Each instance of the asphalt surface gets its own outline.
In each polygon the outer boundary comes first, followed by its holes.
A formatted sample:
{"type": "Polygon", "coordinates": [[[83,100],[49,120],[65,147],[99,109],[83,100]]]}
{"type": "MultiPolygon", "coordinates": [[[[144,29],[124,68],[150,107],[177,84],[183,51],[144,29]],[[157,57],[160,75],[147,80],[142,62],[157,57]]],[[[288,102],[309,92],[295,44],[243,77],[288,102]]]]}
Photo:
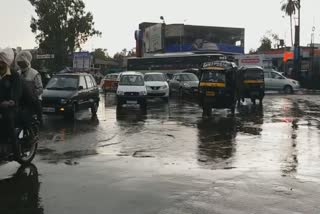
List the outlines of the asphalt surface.
{"type": "Polygon", "coordinates": [[[132,106],[116,114],[114,95],[109,95],[101,101],[97,118],[92,118],[89,111],[80,112],[75,121],[69,122],[59,117],[46,117],[41,133],[41,141],[39,150],[33,166],[21,168],[15,163],[1,163],[0,168],[0,213],[47,214],[85,214],[89,213],[152,214],[164,214],[241,213],[320,213],[320,95],[284,95],[275,94],[266,96],[263,107],[253,106],[249,101],[237,109],[235,117],[230,116],[228,110],[216,110],[211,117],[202,117],[202,111],[192,99],[171,99],[168,105],[160,100],[150,100],[147,114],[142,113],[138,108],[132,106]]]}

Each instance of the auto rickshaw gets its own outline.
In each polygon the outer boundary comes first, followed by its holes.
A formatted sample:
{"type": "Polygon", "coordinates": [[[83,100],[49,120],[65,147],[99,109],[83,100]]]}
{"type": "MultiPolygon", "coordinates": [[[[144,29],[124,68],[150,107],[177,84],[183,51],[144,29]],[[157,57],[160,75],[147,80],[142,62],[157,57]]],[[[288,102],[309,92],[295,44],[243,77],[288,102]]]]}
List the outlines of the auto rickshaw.
{"type": "Polygon", "coordinates": [[[261,67],[257,66],[244,66],[246,67],[241,67],[238,71],[238,101],[239,105],[241,103],[240,101],[244,102],[244,99],[247,98],[251,99],[252,103],[255,104],[257,99],[261,105],[265,94],[264,71],[261,67]]]}
{"type": "Polygon", "coordinates": [[[214,61],[210,62],[204,63],[200,70],[199,93],[199,102],[203,109],[204,114],[209,115],[212,113],[212,108],[221,109],[227,108],[230,109],[232,114],[234,114],[237,100],[237,67],[235,63],[227,61],[214,61]]]}

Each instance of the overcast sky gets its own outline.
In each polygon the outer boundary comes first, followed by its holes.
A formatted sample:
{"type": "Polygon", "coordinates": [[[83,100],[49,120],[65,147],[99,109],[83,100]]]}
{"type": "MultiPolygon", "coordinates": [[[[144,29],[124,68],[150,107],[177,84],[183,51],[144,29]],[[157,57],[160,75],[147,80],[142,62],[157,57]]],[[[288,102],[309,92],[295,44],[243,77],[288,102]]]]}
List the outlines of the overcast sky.
{"type": "MultiPolygon", "coordinates": [[[[280,0],[177,0],[84,0],[88,10],[93,13],[97,29],[103,33],[102,38],[92,38],[83,48],[90,51],[96,48],[106,48],[111,55],[125,48],[130,49],[135,46],[134,31],[138,28],[138,24],[145,21],[156,22],[160,22],[159,16],[164,16],[167,24],[176,23],[181,23],[197,25],[237,27],[244,27],[246,31],[245,34],[245,45],[246,51],[259,46],[259,41],[266,31],[271,30],[286,40],[286,44],[290,46],[290,38],[289,17],[283,18],[283,14],[280,10],[280,0]]],[[[35,11],[27,0],[1,0],[1,6],[0,21],[2,28],[0,35],[0,47],[14,47],[21,46],[24,48],[33,48],[37,46],[34,37],[30,29],[30,20],[35,11]]],[[[302,18],[301,43],[305,45],[310,43],[311,37],[312,27],[314,24],[316,28],[315,35],[315,41],[320,43],[320,0],[301,0],[302,4],[302,18]]]]}

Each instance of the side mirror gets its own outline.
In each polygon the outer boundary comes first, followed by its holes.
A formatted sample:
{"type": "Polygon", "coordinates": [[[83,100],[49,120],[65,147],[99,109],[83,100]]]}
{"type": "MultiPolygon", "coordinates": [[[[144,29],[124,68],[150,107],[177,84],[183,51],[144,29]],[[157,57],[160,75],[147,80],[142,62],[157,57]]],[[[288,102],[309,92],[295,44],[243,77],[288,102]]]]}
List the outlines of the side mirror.
{"type": "Polygon", "coordinates": [[[78,89],[79,90],[83,90],[84,89],[83,86],[79,86],[78,89]]]}

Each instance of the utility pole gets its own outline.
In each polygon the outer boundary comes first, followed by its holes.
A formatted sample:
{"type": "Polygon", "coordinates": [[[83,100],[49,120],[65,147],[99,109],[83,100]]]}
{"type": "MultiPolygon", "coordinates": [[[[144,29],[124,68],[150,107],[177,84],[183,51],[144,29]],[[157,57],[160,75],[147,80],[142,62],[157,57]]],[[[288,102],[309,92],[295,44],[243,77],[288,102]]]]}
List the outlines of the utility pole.
{"type": "Polygon", "coordinates": [[[297,66],[298,64],[297,69],[298,69],[297,72],[297,77],[299,81],[301,78],[301,50],[300,43],[301,27],[301,0],[297,0],[298,2],[298,32],[297,47],[298,57],[297,66]]]}

